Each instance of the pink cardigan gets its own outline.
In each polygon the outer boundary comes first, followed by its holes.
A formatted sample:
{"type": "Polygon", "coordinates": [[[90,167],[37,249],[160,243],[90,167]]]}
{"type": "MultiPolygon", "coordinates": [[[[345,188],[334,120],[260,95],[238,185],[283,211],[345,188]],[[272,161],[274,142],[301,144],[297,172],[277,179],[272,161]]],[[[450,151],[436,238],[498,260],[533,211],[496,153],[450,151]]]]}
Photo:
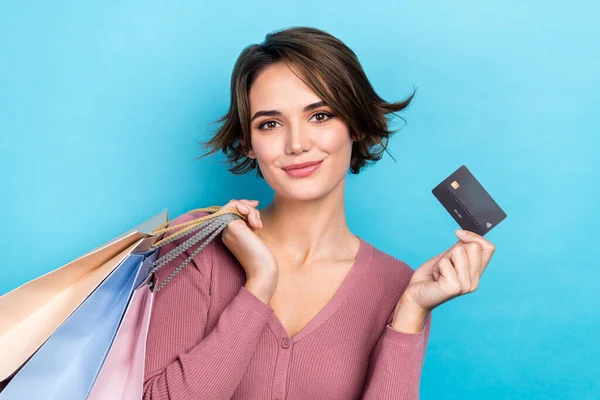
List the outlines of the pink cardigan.
{"type": "MultiPolygon", "coordinates": [[[[377,249],[361,238],[357,259],[340,287],[329,302],[299,333],[290,338],[271,307],[245,289],[245,271],[223,242],[220,234],[163,289],[157,292],[148,332],[144,392],[144,399],[234,399],[253,400],[278,399],[301,400],[314,399],[339,400],[362,399],[418,399],[421,373],[431,324],[431,312],[427,317],[424,329],[419,333],[405,333],[394,330],[390,325],[394,308],[414,272],[407,264],[377,249]]],[[[157,280],[162,281],[189,253],[181,255],[157,272],[157,280]]],[[[181,214],[172,224],[178,224],[206,214],[181,214]]],[[[189,236],[161,248],[163,255],[189,236]]]]}

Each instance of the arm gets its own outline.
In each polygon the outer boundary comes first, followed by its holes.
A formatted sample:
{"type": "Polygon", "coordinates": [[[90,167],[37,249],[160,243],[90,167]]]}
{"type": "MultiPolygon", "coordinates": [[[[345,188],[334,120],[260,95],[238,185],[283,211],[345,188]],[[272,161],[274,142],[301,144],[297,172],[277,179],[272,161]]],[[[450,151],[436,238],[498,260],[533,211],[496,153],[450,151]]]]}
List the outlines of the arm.
{"type": "Polygon", "coordinates": [[[376,344],[371,355],[366,381],[361,400],[380,400],[389,399],[400,400],[419,399],[420,381],[424,359],[428,342],[432,317],[430,311],[424,319],[421,330],[414,333],[408,333],[393,328],[395,321],[391,324],[392,316],[388,319],[388,322],[376,344]]]}
{"type": "MultiPolygon", "coordinates": [[[[197,398],[230,399],[238,386],[248,366],[262,332],[273,309],[243,286],[222,313],[214,329],[204,337],[210,301],[210,287],[212,259],[210,244],[167,285],[156,293],[148,334],[144,386],[144,399],[193,399],[197,398]]],[[[173,269],[166,266],[156,272],[156,279],[161,282],[173,269]]],[[[161,247],[161,253],[165,254],[187,237],[161,247]]],[[[171,262],[176,266],[190,255],[184,253],[171,262]]],[[[184,215],[177,218],[172,224],[184,222],[194,217],[184,215]]]]}

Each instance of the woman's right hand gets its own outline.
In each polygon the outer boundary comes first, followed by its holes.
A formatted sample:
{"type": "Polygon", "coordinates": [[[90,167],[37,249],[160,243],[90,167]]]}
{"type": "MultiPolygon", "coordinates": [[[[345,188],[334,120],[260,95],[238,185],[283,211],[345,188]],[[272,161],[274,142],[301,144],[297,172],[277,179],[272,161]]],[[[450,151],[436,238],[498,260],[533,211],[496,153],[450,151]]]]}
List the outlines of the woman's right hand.
{"type": "Polygon", "coordinates": [[[275,257],[269,248],[253,231],[262,228],[262,224],[259,211],[255,208],[258,204],[258,200],[231,200],[224,207],[237,209],[241,215],[246,216],[247,221],[236,219],[228,223],[222,233],[222,241],[234,255],[245,270],[246,276],[245,288],[264,302],[268,304],[274,292],[278,278],[278,265],[275,257]]]}

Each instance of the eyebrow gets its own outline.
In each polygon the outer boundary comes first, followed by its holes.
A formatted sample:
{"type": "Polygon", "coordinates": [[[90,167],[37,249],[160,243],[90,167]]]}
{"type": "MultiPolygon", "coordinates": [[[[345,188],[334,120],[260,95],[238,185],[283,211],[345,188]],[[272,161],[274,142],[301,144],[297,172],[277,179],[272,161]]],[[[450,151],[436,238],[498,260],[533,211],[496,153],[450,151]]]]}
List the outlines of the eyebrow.
{"type": "MultiPolygon", "coordinates": [[[[257,118],[263,116],[279,116],[283,114],[280,111],[276,110],[260,110],[262,111],[257,111],[253,116],[251,120],[251,122],[255,120],[257,118]]],[[[319,101],[308,105],[304,107],[303,112],[307,112],[326,105],[324,101],[319,101]]]]}

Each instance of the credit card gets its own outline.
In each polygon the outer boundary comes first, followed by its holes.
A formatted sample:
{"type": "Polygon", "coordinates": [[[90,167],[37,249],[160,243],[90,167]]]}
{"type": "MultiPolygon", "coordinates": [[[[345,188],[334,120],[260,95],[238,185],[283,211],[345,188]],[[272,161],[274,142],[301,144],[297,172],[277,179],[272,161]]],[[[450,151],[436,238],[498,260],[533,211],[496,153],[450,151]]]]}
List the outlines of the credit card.
{"type": "Polygon", "coordinates": [[[432,190],[433,194],[463,230],[471,231],[483,236],[506,218],[506,214],[499,206],[468,169],[464,164],[454,172],[432,190]]]}

